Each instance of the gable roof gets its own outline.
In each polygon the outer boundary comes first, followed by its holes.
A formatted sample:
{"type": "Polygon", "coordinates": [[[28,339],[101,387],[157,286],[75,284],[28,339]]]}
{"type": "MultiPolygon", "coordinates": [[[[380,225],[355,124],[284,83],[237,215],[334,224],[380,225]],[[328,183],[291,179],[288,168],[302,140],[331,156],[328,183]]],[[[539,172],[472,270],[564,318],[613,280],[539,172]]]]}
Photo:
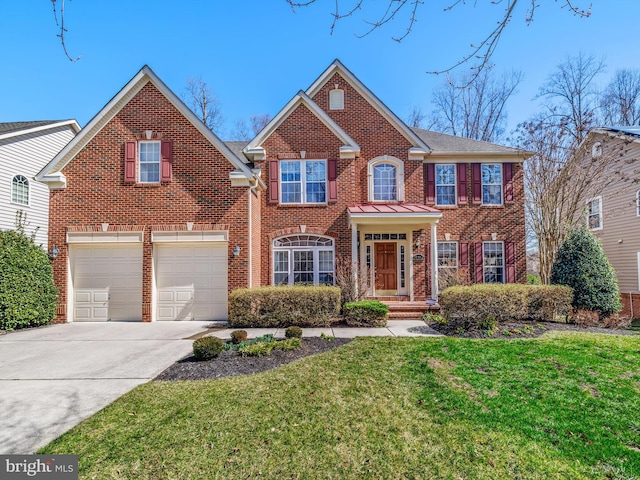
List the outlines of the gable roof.
{"type": "Polygon", "coordinates": [[[76,121],[72,119],[66,120],[52,120],[34,121],[6,122],[0,123],[0,139],[3,139],[36,132],[60,127],[69,125],[77,134],[80,130],[80,126],[76,121]]]}
{"type": "Polygon", "coordinates": [[[172,90],[168,88],[152,70],[146,64],[90,121],[70,143],[60,151],[36,177],[36,179],[56,187],[64,187],[66,183],[62,170],[89,141],[148,83],[152,83],[182,115],[235,167],[236,171],[231,174],[232,179],[253,179],[255,176],[248,165],[235,155],[230,148],[197,117],[172,90]]]}
{"type": "Polygon", "coordinates": [[[414,146],[414,152],[427,154],[430,151],[429,146],[376,96],[350,71],[336,58],[329,66],[312,84],[305,92],[311,98],[326,84],[335,73],[339,74],[361,95],[390,123],[414,146]]]}
{"type": "Polygon", "coordinates": [[[457,155],[471,156],[475,155],[482,156],[505,156],[518,157],[522,159],[528,158],[535,153],[520,149],[468,138],[427,130],[416,128],[411,129],[431,148],[432,155],[436,155],[459,156],[457,155]]]}
{"type": "Polygon", "coordinates": [[[261,145],[284,121],[294,110],[303,105],[309,109],[313,115],[319,119],[344,145],[340,148],[341,155],[354,155],[360,151],[359,145],[336,123],[304,92],[300,90],[280,111],[258,134],[258,135],[244,147],[243,151],[250,159],[264,159],[265,152],[261,145]]]}

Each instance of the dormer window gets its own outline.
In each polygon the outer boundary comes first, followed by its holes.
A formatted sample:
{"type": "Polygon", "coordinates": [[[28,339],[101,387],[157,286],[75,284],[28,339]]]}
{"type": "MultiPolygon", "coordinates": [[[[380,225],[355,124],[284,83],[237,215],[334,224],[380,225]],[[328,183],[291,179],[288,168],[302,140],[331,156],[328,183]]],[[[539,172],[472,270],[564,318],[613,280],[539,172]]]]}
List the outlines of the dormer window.
{"type": "Polygon", "coordinates": [[[329,110],[344,110],[344,90],[339,89],[337,87],[329,92],[329,110]]]}
{"type": "Polygon", "coordinates": [[[369,200],[375,202],[395,202],[404,200],[404,165],[402,161],[393,157],[386,156],[379,157],[369,162],[369,200]]]}

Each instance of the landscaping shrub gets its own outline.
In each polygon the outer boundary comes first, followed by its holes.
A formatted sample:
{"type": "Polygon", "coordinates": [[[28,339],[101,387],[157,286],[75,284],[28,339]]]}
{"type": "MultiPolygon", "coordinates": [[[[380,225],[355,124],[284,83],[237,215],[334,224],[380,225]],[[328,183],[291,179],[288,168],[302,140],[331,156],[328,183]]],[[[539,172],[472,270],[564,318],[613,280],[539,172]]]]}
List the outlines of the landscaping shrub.
{"type": "Polygon", "coordinates": [[[443,291],[439,299],[442,310],[442,314],[449,322],[458,323],[466,330],[477,327],[486,330],[494,330],[495,328],[487,328],[489,319],[493,319],[497,322],[536,320],[534,321],[553,320],[559,315],[565,315],[569,312],[572,295],[572,289],[565,287],[538,285],[506,284],[478,284],[470,286],[451,287],[443,291]]]}
{"type": "Polygon", "coordinates": [[[297,326],[289,326],[285,331],[285,337],[288,338],[302,338],[303,332],[301,328],[297,326]]]}
{"type": "Polygon", "coordinates": [[[208,337],[203,337],[198,339],[193,342],[193,355],[198,360],[208,360],[216,357],[224,350],[224,341],[217,337],[210,336],[208,337]]]}
{"type": "Polygon", "coordinates": [[[298,349],[301,345],[301,339],[297,337],[293,337],[285,340],[282,340],[275,342],[274,348],[281,350],[293,350],[298,349]]]}
{"type": "Polygon", "coordinates": [[[33,239],[25,234],[23,226],[18,223],[16,231],[9,230],[0,232],[0,330],[11,330],[48,324],[55,316],[57,301],[57,295],[53,280],[52,268],[47,253],[34,243],[33,239]]]}
{"type": "Polygon", "coordinates": [[[571,287],[558,285],[531,285],[527,287],[529,299],[528,316],[530,320],[539,321],[566,321],[568,315],[571,309],[571,305],[573,298],[573,290],[571,287]]]}
{"type": "Polygon", "coordinates": [[[371,300],[365,300],[363,301],[346,303],[343,308],[343,317],[347,325],[357,327],[383,327],[387,324],[386,319],[389,310],[388,306],[379,301],[371,300]]]}
{"type": "Polygon", "coordinates": [[[589,310],[597,312],[602,317],[614,314],[622,310],[616,276],[602,249],[601,244],[591,232],[583,226],[570,233],[559,249],[551,273],[551,284],[566,285],[573,288],[573,300],[572,305],[575,310],[589,310]]]}
{"type": "Polygon", "coordinates": [[[230,336],[232,344],[236,345],[247,340],[247,336],[248,336],[247,332],[244,330],[236,330],[231,332],[230,336]]]}
{"type": "Polygon", "coordinates": [[[242,347],[238,349],[238,353],[242,356],[262,356],[269,355],[275,346],[276,342],[257,342],[242,347]]]}
{"type": "Polygon", "coordinates": [[[340,303],[340,289],[336,287],[324,286],[277,286],[275,287],[262,287],[251,289],[238,289],[232,292],[229,297],[229,324],[232,328],[243,327],[287,327],[293,325],[304,327],[329,326],[335,320],[339,313],[340,303]]]}
{"type": "Polygon", "coordinates": [[[428,323],[432,322],[441,325],[446,325],[447,323],[447,319],[442,316],[443,315],[426,312],[423,316],[423,321],[427,322],[428,323]]]}

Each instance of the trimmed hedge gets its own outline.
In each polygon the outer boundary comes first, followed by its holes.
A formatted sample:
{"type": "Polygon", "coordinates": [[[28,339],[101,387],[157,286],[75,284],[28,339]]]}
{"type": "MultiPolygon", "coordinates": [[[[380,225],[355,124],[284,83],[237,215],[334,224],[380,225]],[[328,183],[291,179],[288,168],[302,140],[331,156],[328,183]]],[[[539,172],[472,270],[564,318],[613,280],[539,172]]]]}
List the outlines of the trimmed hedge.
{"type": "Polygon", "coordinates": [[[52,269],[49,258],[44,250],[35,244],[33,240],[21,231],[0,231],[0,330],[11,330],[48,324],[55,316],[55,311],[57,303],[57,292],[54,285],[52,269]]]}
{"type": "Polygon", "coordinates": [[[200,338],[194,341],[192,345],[194,358],[199,361],[208,360],[218,357],[224,348],[224,341],[218,337],[212,336],[200,338]]]}
{"type": "Polygon", "coordinates": [[[302,327],[330,326],[339,314],[340,308],[340,291],[339,287],[321,286],[316,287],[308,286],[279,286],[275,287],[262,287],[250,289],[238,289],[232,292],[229,297],[229,324],[230,328],[263,327],[286,327],[294,325],[302,327]]]}
{"type": "Polygon", "coordinates": [[[388,306],[379,301],[373,300],[366,300],[362,301],[345,303],[343,310],[343,317],[346,324],[355,327],[384,327],[387,323],[386,318],[388,314],[389,310],[388,306]]]}
{"type": "Polygon", "coordinates": [[[476,284],[478,285],[452,287],[443,291],[439,299],[443,315],[450,321],[460,322],[467,330],[490,318],[495,319],[498,323],[508,321],[522,321],[526,320],[541,321],[546,320],[553,321],[558,316],[566,316],[570,310],[573,293],[571,288],[563,286],[506,284],[476,284]]]}

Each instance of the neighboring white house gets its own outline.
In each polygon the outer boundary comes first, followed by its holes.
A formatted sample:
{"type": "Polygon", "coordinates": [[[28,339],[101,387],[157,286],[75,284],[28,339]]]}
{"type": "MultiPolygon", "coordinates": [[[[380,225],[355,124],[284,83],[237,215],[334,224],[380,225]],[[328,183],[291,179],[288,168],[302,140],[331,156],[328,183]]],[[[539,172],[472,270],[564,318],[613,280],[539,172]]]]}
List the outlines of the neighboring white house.
{"type": "Polygon", "coordinates": [[[47,250],[49,199],[49,187],[45,184],[35,181],[36,174],[81,130],[76,120],[58,120],[56,121],[32,121],[0,123],[0,229],[14,229],[17,212],[21,210],[26,214],[27,227],[25,231],[29,234],[37,228],[35,242],[47,250]]]}

